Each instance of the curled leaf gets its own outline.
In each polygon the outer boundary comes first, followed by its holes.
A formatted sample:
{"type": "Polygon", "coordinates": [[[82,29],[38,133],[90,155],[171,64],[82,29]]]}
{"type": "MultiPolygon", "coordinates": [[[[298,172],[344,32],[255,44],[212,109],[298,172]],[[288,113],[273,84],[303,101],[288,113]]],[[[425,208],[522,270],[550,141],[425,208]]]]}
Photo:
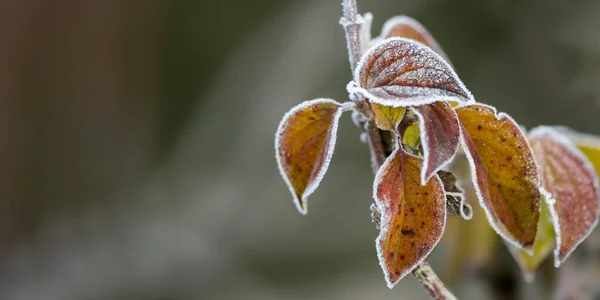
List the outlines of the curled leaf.
{"type": "Polygon", "coordinates": [[[441,101],[469,102],[474,101],[471,94],[460,80],[449,64],[440,56],[428,47],[418,42],[403,38],[389,38],[375,45],[364,54],[355,71],[356,86],[349,90],[352,93],[360,93],[372,102],[383,105],[397,107],[420,105],[441,101]]]}
{"type": "Polygon", "coordinates": [[[466,220],[470,220],[473,216],[472,207],[466,202],[464,189],[457,183],[457,179],[452,172],[444,171],[438,171],[437,174],[442,182],[446,193],[446,199],[447,211],[452,215],[460,216],[461,218],[466,220]]]}
{"type": "Polygon", "coordinates": [[[306,202],[308,197],[317,188],[327,169],[334,151],[339,119],[346,107],[330,99],[317,99],[307,101],[293,108],[283,117],[276,134],[275,145],[276,157],[281,174],[291,191],[297,208],[302,214],[306,214],[307,210],[306,202]]]}
{"type": "Polygon", "coordinates": [[[554,247],[555,235],[552,222],[552,218],[547,205],[542,205],[537,235],[533,247],[533,251],[531,254],[522,249],[518,249],[512,246],[508,246],[511,253],[517,262],[521,269],[526,281],[530,282],[533,280],[535,272],[544,259],[548,257],[554,247]]]}
{"type": "Polygon", "coordinates": [[[372,41],[375,42],[392,37],[402,37],[417,41],[427,46],[440,55],[444,59],[449,62],[448,58],[442,48],[424,26],[414,19],[407,16],[396,16],[387,20],[384,24],[382,30],[381,35],[372,41]]]}
{"type": "Polygon", "coordinates": [[[598,185],[598,178],[592,166],[583,153],[572,144],[567,138],[550,127],[541,126],[532,130],[530,134],[530,141],[542,173],[544,187],[553,197],[548,201],[553,218],[556,235],[555,266],[559,266],[569,255],[591,232],[598,222],[600,210],[600,189],[598,185]]]}
{"type": "Polygon", "coordinates": [[[460,127],[456,114],[450,105],[444,102],[437,102],[433,104],[413,107],[414,112],[420,118],[420,138],[423,149],[424,166],[421,175],[421,180],[423,184],[432,176],[438,172],[441,168],[451,161],[458,150],[460,137],[460,127]]]}
{"type": "Polygon", "coordinates": [[[497,114],[494,108],[479,104],[457,107],[456,112],[462,127],[462,141],[472,172],[473,183],[478,197],[491,225],[502,237],[515,246],[530,252],[536,235],[540,208],[540,201],[542,189],[535,161],[530,147],[524,135],[519,127],[508,115],[501,113],[497,114]]]}
{"type": "Polygon", "coordinates": [[[374,115],[377,126],[382,130],[395,131],[398,125],[402,119],[406,111],[406,109],[402,107],[395,107],[385,106],[374,103],[371,104],[371,109],[374,115]]]}
{"type": "Polygon", "coordinates": [[[391,288],[405,275],[416,267],[431,251],[441,238],[446,220],[446,199],[441,180],[436,176],[425,185],[421,185],[420,178],[421,161],[416,157],[406,153],[403,149],[398,149],[389,156],[376,175],[374,186],[374,197],[378,212],[381,216],[380,231],[376,243],[379,260],[384,273],[387,284],[391,288]]]}

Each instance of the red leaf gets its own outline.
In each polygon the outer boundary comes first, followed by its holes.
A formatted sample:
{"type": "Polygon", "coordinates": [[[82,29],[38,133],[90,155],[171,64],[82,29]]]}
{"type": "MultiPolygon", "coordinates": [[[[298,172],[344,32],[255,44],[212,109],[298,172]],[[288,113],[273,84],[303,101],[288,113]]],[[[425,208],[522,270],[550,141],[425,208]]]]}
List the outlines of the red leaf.
{"type": "Polygon", "coordinates": [[[461,103],[474,101],[472,95],[466,88],[448,63],[441,57],[428,47],[418,42],[403,38],[389,38],[369,49],[363,56],[358,66],[354,77],[357,82],[357,87],[350,88],[350,92],[360,93],[374,103],[393,107],[423,105],[439,101],[452,101],[461,103]]]}
{"type": "Polygon", "coordinates": [[[311,101],[307,101],[293,108],[284,116],[277,130],[275,143],[276,157],[281,174],[291,191],[298,209],[302,214],[306,214],[307,210],[306,204],[307,198],[317,188],[327,169],[334,150],[339,119],[346,107],[330,99],[317,99],[311,101]]]}
{"type": "Polygon", "coordinates": [[[541,186],[540,179],[531,149],[519,126],[508,115],[501,113],[497,114],[494,108],[479,104],[457,107],[456,112],[461,123],[462,142],[473,173],[472,177],[477,194],[481,204],[486,212],[488,220],[497,233],[516,247],[531,251],[536,235],[540,211],[541,186]]]}
{"type": "Polygon", "coordinates": [[[414,19],[407,16],[396,16],[387,20],[383,26],[381,35],[373,40],[374,43],[384,39],[392,37],[401,37],[411,39],[419,42],[427,46],[439,54],[444,59],[449,62],[448,58],[442,48],[424,26],[414,19]]]}
{"type": "Polygon", "coordinates": [[[591,232],[598,222],[600,210],[600,190],[598,186],[598,178],[592,165],[582,152],[573,145],[567,138],[550,127],[541,126],[532,130],[530,134],[530,141],[542,174],[544,187],[552,196],[548,204],[553,217],[554,229],[557,234],[555,256],[555,266],[559,266],[570,254],[591,232]]]}
{"type": "Polygon", "coordinates": [[[374,186],[374,197],[378,211],[381,216],[380,232],[376,242],[379,260],[384,273],[387,284],[391,288],[405,275],[416,267],[431,251],[441,238],[446,220],[446,199],[442,183],[437,175],[425,185],[421,185],[420,179],[421,161],[416,157],[408,154],[401,149],[392,153],[381,167],[376,176],[374,186]]]}
{"type": "Polygon", "coordinates": [[[421,181],[424,184],[428,179],[439,171],[444,166],[451,161],[458,150],[460,133],[460,128],[457,115],[449,104],[442,102],[432,103],[434,104],[413,107],[414,112],[420,118],[420,129],[421,143],[423,147],[424,166],[422,170],[421,181]]]}

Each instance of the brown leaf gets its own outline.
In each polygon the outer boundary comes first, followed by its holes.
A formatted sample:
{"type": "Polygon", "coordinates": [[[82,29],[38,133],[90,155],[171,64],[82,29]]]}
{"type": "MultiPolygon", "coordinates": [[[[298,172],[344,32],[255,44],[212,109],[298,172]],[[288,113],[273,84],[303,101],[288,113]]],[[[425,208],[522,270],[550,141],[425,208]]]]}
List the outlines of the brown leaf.
{"type": "Polygon", "coordinates": [[[383,105],[397,107],[411,106],[427,104],[439,101],[452,101],[464,103],[474,101],[471,94],[460,80],[449,64],[441,57],[428,47],[418,42],[403,38],[389,38],[374,46],[365,53],[360,61],[355,74],[356,86],[349,86],[349,92],[362,94],[372,102],[383,105]]]}
{"type": "Polygon", "coordinates": [[[551,127],[568,138],[575,146],[581,150],[594,167],[596,174],[600,174],[600,137],[594,135],[578,132],[566,127],[551,127]]]}
{"type": "Polygon", "coordinates": [[[550,127],[541,126],[532,130],[530,134],[530,141],[542,173],[544,187],[553,196],[549,202],[550,210],[554,218],[554,229],[557,234],[557,248],[555,252],[555,266],[559,266],[580,243],[591,233],[598,221],[600,210],[600,190],[598,186],[598,178],[591,164],[581,151],[574,146],[566,137],[550,127]]]}
{"type": "Polygon", "coordinates": [[[276,157],[281,174],[293,195],[296,206],[302,214],[306,214],[307,210],[306,204],[307,198],[317,188],[327,169],[334,150],[339,119],[346,107],[330,99],[316,99],[311,101],[307,101],[293,108],[284,116],[277,130],[275,143],[276,157]]]}
{"type": "Polygon", "coordinates": [[[480,203],[485,210],[488,220],[497,233],[516,247],[531,251],[537,230],[540,209],[541,185],[537,169],[531,149],[524,135],[517,124],[507,115],[502,113],[497,114],[494,108],[480,104],[474,104],[456,108],[456,112],[461,123],[462,142],[472,171],[472,178],[480,203]]]}
{"type": "Polygon", "coordinates": [[[460,135],[460,129],[457,115],[449,104],[442,102],[437,102],[433,104],[413,107],[414,112],[420,119],[420,137],[423,148],[424,167],[422,168],[421,180],[423,184],[432,176],[438,172],[441,168],[451,161],[458,150],[460,135]]]}
{"type": "Polygon", "coordinates": [[[414,19],[407,16],[396,16],[387,20],[383,26],[381,35],[373,40],[374,43],[384,39],[392,37],[402,37],[417,41],[427,46],[437,53],[448,62],[449,61],[447,56],[441,47],[424,26],[414,19]]]}
{"type": "Polygon", "coordinates": [[[380,232],[376,242],[379,260],[383,270],[387,284],[391,288],[405,275],[416,267],[431,251],[441,238],[446,220],[446,199],[441,180],[436,176],[425,185],[421,185],[420,178],[421,161],[416,157],[408,154],[401,149],[393,152],[381,167],[376,176],[374,186],[374,197],[378,211],[381,216],[380,232]]]}

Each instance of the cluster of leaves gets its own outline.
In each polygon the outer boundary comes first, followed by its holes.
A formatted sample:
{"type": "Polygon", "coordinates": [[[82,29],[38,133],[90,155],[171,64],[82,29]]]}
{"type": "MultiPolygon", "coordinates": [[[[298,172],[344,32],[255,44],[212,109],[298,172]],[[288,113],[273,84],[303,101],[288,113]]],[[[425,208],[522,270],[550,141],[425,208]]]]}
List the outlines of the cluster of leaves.
{"type": "MultiPolygon", "coordinates": [[[[527,136],[513,119],[490,106],[477,102],[458,77],[441,48],[425,28],[413,19],[402,16],[387,20],[380,36],[370,40],[368,29],[362,33],[367,48],[356,68],[347,89],[353,101],[341,104],[331,99],[318,99],[301,103],[285,115],[276,133],[275,149],[280,171],[294,198],[294,202],[301,213],[307,214],[307,197],[314,192],[325,174],[334,151],[339,119],[344,111],[357,111],[376,124],[379,129],[391,132],[393,149],[375,176],[373,195],[376,213],[380,218],[380,231],[376,244],[379,260],[390,288],[425,259],[441,238],[446,222],[449,197],[465,198],[459,186],[450,185],[442,170],[462,148],[469,162],[473,187],[492,227],[506,241],[524,270],[532,272],[554,246],[557,267],[596,226],[600,209],[600,201],[597,176],[586,157],[558,130],[548,127],[535,128],[527,136]]],[[[460,210],[459,214],[468,219],[468,214],[460,210]]]]}

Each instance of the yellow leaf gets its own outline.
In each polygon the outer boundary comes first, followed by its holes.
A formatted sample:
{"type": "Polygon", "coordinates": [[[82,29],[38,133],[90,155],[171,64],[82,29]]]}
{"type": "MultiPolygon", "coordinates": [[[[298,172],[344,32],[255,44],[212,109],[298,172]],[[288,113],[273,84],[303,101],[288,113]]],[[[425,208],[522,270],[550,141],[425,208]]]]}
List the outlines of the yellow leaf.
{"type": "Polygon", "coordinates": [[[468,157],[472,172],[472,178],[479,199],[493,228],[504,238],[513,245],[530,251],[535,239],[539,217],[539,208],[541,196],[541,184],[540,179],[531,149],[524,135],[517,124],[505,114],[499,114],[491,107],[480,104],[457,107],[456,112],[462,125],[463,147],[468,157]]]}
{"type": "Polygon", "coordinates": [[[371,109],[374,114],[376,123],[379,128],[383,130],[396,131],[398,125],[402,119],[406,111],[405,107],[394,107],[381,105],[376,103],[371,103],[371,109]]]}

